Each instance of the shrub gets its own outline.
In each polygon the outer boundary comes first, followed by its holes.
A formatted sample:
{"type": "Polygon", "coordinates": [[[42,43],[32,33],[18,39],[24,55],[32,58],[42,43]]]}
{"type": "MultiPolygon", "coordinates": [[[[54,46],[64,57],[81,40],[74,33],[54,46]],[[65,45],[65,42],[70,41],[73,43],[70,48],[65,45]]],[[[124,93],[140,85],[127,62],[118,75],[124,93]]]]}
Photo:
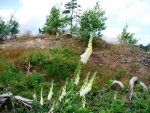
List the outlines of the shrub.
{"type": "Polygon", "coordinates": [[[69,77],[71,71],[73,73],[75,69],[77,64],[76,59],[77,61],[76,54],[77,52],[75,50],[68,48],[53,48],[51,52],[50,53],[52,58],[50,59],[48,64],[46,66],[47,72],[50,76],[54,77],[55,80],[65,79],[65,78],[69,77]]]}
{"type": "Polygon", "coordinates": [[[104,31],[106,27],[105,24],[105,20],[108,18],[104,17],[105,11],[103,11],[99,4],[99,3],[98,1],[93,9],[89,9],[85,11],[84,12],[81,16],[80,18],[80,22],[79,20],[80,27],[79,32],[81,37],[88,42],[88,40],[93,31],[95,32],[94,35],[94,37],[98,39],[99,37],[101,40],[101,35],[102,37],[101,32],[103,29],[104,31]]]}
{"type": "Polygon", "coordinates": [[[133,45],[137,44],[138,40],[135,38],[134,37],[134,33],[127,32],[128,26],[126,23],[125,27],[124,27],[122,32],[118,37],[119,42],[122,42],[126,44],[133,45]]]}
{"type": "Polygon", "coordinates": [[[33,72],[33,73],[29,75],[26,77],[25,78],[24,84],[30,89],[40,88],[39,87],[39,85],[42,81],[43,83],[44,77],[45,75],[37,73],[38,72],[33,72]]]}
{"type": "Polygon", "coordinates": [[[39,49],[35,54],[34,52],[30,54],[28,58],[28,62],[32,63],[32,64],[37,66],[41,66],[44,59],[45,59],[45,55],[42,53],[41,52],[39,49]]]}
{"type": "Polygon", "coordinates": [[[66,26],[67,21],[67,17],[62,17],[61,13],[59,8],[55,6],[53,6],[50,12],[50,13],[46,18],[46,22],[43,28],[38,30],[40,31],[38,32],[42,33],[55,34],[56,34],[56,31],[57,33],[59,28],[64,28],[62,27],[66,26]]]}
{"type": "Polygon", "coordinates": [[[5,69],[2,73],[2,76],[0,76],[1,77],[0,81],[6,86],[12,86],[16,84],[16,83],[20,81],[23,76],[23,72],[21,71],[19,71],[19,70],[16,66],[11,64],[10,66],[5,69]]]}

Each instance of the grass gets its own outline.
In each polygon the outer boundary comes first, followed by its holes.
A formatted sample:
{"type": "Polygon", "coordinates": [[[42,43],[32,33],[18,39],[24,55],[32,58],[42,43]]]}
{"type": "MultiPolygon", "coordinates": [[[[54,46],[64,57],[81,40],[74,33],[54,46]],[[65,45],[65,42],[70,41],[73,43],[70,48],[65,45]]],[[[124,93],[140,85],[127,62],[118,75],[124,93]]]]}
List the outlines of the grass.
{"type": "MultiPolygon", "coordinates": [[[[148,93],[142,91],[141,87],[137,85],[135,87],[135,91],[137,95],[134,96],[132,101],[129,101],[128,98],[129,92],[121,90],[118,86],[111,86],[111,80],[117,79],[123,81],[129,87],[128,83],[130,78],[136,73],[129,70],[134,69],[136,70],[140,68],[136,63],[132,55],[136,52],[138,52],[138,49],[123,45],[116,45],[108,44],[104,41],[96,41],[94,47],[94,51],[87,63],[82,65],[81,69],[80,80],[79,84],[77,86],[73,84],[75,73],[74,73],[80,59],[80,55],[85,51],[85,47],[83,43],[76,39],[68,39],[62,38],[57,46],[53,46],[52,49],[38,49],[40,48],[33,49],[29,49],[21,48],[0,50],[0,90],[0,94],[10,91],[15,95],[19,95],[31,99],[33,94],[37,94],[38,102],[33,102],[33,109],[24,108],[22,104],[18,105],[18,101],[14,101],[15,106],[15,110],[19,112],[47,112],[52,106],[54,101],[58,101],[58,106],[55,106],[56,112],[81,112],[85,113],[87,112],[102,113],[137,112],[149,112],[150,99],[148,93]],[[93,84],[93,89],[85,96],[86,102],[83,97],[79,97],[79,92],[81,88],[85,81],[88,72],[90,72],[89,78],[92,78],[93,74],[97,70],[97,75],[95,80],[93,84]],[[59,102],[58,99],[61,94],[61,88],[66,84],[67,90],[67,95],[62,102],[59,102]],[[53,97],[51,101],[47,101],[47,96],[53,80],[54,83],[53,97]],[[128,66],[128,64],[122,64],[120,59],[117,58],[118,55],[122,55],[127,59],[131,56],[131,61],[128,66]],[[43,88],[44,107],[39,104],[41,89],[42,86],[43,88]],[[27,70],[26,67],[30,61],[30,70],[31,74],[27,74],[27,70]],[[86,107],[82,110],[81,107],[84,102],[86,107]],[[68,98],[70,103],[64,104],[67,100],[68,98]],[[113,99],[115,94],[117,94],[117,98],[113,99]],[[73,96],[75,100],[71,101],[73,96]],[[67,77],[68,81],[66,82],[67,77]]],[[[149,77],[145,76],[146,71],[143,68],[142,73],[137,74],[138,77],[147,84],[148,78],[149,77]]],[[[11,104],[7,105],[8,109],[4,108],[0,108],[0,111],[7,111],[14,109],[11,104]]],[[[20,40],[25,40],[33,36],[28,35],[21,37],[24,37],[20,40]]]]}

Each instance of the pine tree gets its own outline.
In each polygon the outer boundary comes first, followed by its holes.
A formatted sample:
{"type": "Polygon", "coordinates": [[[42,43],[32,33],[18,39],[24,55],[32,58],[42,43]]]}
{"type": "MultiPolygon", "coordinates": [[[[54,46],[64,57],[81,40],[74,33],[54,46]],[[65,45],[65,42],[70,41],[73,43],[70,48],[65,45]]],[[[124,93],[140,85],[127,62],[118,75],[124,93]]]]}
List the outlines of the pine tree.
{"type": "Polygon", "coordinates": [[[73,20],[73,19],[77,18],[75,19],[79,18],[79,16],[78,11],[82,11],[79,9],[77,9],[81,7],[81,6],[77,4],[77,0],[71,0],[71,2],[67,2],[69,3],[65,4],[65,8],[67,8],[62,12],[65,14],[69,14],[69,19],[71,28],[70,26],[70,31],[72,34],[73,20]]]}

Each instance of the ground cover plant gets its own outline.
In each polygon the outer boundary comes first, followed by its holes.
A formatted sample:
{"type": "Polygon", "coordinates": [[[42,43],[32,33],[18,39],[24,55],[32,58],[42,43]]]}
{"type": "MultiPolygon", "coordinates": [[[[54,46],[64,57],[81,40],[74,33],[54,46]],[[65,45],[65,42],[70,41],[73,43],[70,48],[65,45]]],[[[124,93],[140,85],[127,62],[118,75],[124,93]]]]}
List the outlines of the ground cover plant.
{"type": "Polygon", "coordinates": [[[127,73],[122,69],[114,74],[105,75],[107,69],[112,69],[108,66],[104,66],[99,68],[91,67],[87,61],[92,53],[92,38],[90,38],[88,46],[84,54],[81,55],[81,59],[77,58],[80,54],[75,50],[65,47],[59,48],[55,47],[51,50],[40,50],[42,49],[34,50],[27,50],[28,54],[22,49],[16,50],[12,50],[10,55],[8,50],[6,55],[2,50],[1,55],[4,60],[0,62],[1,66],[3,67],[1,70],[0,82],[1,94],[11,92],[12,94],[6,103],[1,104],[0,110],[4,112],[39,112],[39,113],[44,112],[81,112],[105,113],[112,112],[110,113],[131,112],[149,112],[149,94],[147,91],[143,91],[142,87],[138,84],[135,84],[134,88],[134,92],[131,100],[129,99],[130,93],[130,86],[127,82],[123,82],[123,85],[127,88],[123,89],[112,84],[114,79],[118,79],[127,73]],[[16,99],[16,95],[20,95],[22,97],[31,99],[32,103],[25,103],[30,105],[28,106],[16,99]],[[85,71],[87,68],[91,68],[91,72],[85,71]],[[10,58],[8,60],[4,58],[10,58]],[[82,75],[85,73],[85,76],[82,75]]]}

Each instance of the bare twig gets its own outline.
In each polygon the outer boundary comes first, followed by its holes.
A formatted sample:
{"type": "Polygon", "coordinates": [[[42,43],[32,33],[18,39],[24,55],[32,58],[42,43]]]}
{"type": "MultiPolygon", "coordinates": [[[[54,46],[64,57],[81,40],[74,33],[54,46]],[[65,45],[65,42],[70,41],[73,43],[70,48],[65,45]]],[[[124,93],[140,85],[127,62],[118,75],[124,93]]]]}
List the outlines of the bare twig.
{"type": "Polygon", "coordinates": [[[125,88],[122,82],[120,81],[115,80],[112,82],[112,86],[114,84],[118,84],[123,90],[125,88]]]}
{"type": "Polygon", "coordinates": [[[24,67],[27,69],[27,75],[31,74],[30,70],[31,66],[30,67],[30,62],[27,64],[29,65],[24,67]]]}

